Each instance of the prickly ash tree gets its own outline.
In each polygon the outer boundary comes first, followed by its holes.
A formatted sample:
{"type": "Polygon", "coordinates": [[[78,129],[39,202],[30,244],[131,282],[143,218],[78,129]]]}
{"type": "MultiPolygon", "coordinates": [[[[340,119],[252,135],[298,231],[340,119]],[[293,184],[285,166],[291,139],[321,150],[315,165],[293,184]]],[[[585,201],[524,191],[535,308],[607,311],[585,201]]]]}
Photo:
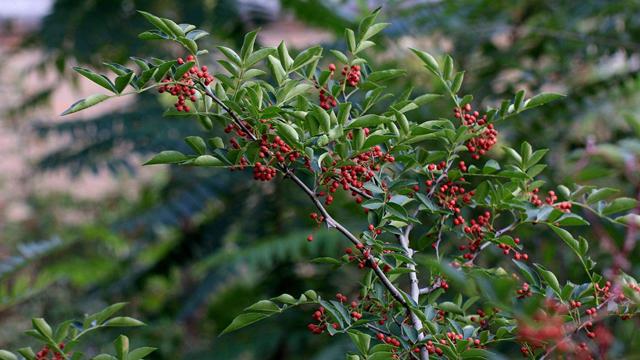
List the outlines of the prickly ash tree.
{"type": "Polygon", "coordinates": [[[630,276],[620,273],[607,280],[595,272],[595,263],[587,256],[588,244],[584,238],[577,239],[563,227],[588,224],[571,209],[576,206],[603,217],[629,210],[637,205],[632,199],[622,198],[608,202],[610,190],[576,186],[539,193],[545,182],[535,178],[546,167],[540,163],[547,150],[533,150],[526,142],[517,150],[503,146],[504,164],[488,157],[499,139],[499,123],[561,96],[547,92],[526,100],[522,91],[496,109],[473,110],[471,95],[459,96],[464,73],[455,69],[451,57],[446,56],[440,61],[424,51],[411,49],[442,91],[413,97],[411,89],[400,94],[388,93],[385,83],[406,74],[399,69],[373,70],[362,54],[387,24],[375,22],[377,12],[363,19],[356,31],[346,29],[347,54],[331,49],[328,54],[319,46],[307,49],[292,58],[283,42],[276,48],[255,48],[256,31],[247,34],[240,52],[219,45],[222,58],[214,69],[201,63],[207,51],[198,49],[197,41],[207,33],[192,26],[140,12],[156,28],[139,35],[142,39],[178,42],[189,54],[175,60],[131,58],[140,68],[138,72],[118,64],[107,64],[116,73],[115,81],[82,67],[75,70],[113,94],[91,96],[72,105],[64,114],[80,111],[110,98],[152,90],[171,95],[176,103],[164,115],[192,117],[209,130],[220,124],[227,135],[206,140],[193,135],[185,139],[194,154],[166,150],[153,157],[147,164],[174,164],[243,170],[250,168],[257,181],[270,181],[282,175],[310,199],[312,221],[340,232],[349,244],[341,258],[320,258],[318,262],[356,266],[364,272],[360,292],[350,298],[340,293],[325,299],[311,289],[297,298],[286,294],[254,304],[237,317],[222,333],[231,332],[297,305],[318,304],[308,328],[313,334],[349,334],[358,352],[347,354],[348,359],[488,358],[494,353],[516,348],[526,357],[547,357],[558,352],[581,358],[599,357],[611,343],[609,331],[600,324],[609,317],[631,318],[637,311],[640,287],[630,276]],[[562,287],[554,274],[526,254],[527,240],[518,238],[518,228],[544,223],[578,259],[589,281],[581,285],[568,282],[562,287]],[[340,193],[362,206],[364,229],[350,229],[330,214],[331,205],[340,193]],[[453,110],[436,120],[422,120],[415,110],[432,101],[450,102],[453,110]]]}

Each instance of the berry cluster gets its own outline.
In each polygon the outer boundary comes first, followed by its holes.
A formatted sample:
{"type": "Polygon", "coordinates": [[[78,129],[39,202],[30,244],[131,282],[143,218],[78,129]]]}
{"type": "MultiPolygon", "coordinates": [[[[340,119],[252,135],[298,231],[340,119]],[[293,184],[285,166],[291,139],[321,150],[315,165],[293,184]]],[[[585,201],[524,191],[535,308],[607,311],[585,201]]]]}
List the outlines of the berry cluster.
{"type": "Polygon", "coordinates": [[[471,321],[475,322],[479,322],[480,326],[484,328],[485,327],[486,327],[488,323],[486,319],[484,319],[486,316],[485,310],[479,309],[475,312],[478,314],[478,317],[473,316],[471,317],[471,321]]]}
{"type": "Polygon", "coordinates": [[[435,355],[442,356],[443,354],[443,350],[440,348],[435,346],[433,342],[434,341],[428,340],[425,347],[430,355],[437,354],[435,355]]]}
{"type": "MultiPolygon", "coordinates": [[[[470,226],[465,226],[463,229],[464,232],[470,236],[470,244],[467,248],[470,252],[474,252],[478,250],[480,242],[484,239],[486,230],[490,231],[492,230],[492,226],[490,222],[491,217],[491,213],[488,211],[486,211],[482,214],[478,215],[476,219],[471,219],[470,226]]],[[[465,248],[461,248],[461,250],[465,250],[465,248]]]]}
{"type": "MultiPolygon", "coordinates": [[[[520,261],[523,260],[525,261],[528,260],[529,256],[525,253],[521,253],[518,251],[513,247],[504,243],[499,243],[498,247],[503,250],[503,254],[505,255],[509,255],[512,250],[514,253],[513,259],[520,261]]],[[[521,240],[517,237],[513,239],[515,244],[520,244],[521,240]]]]}
{"type": "MultiPolygon", "coordinates": [[[[442,207],[452,211],[458,215],[461,211],[462,204],[470,204],[472,196],[476,193],[473,191],[467,192],[461,183],[466,180],[463,178],[459,178],[460,182],[455,183],[449,180],[448,180],[437,188],[435,195],[438,201],[438,204],[442,207]]],[[[459,214],[454,220],[454,225],[461,225],[466,221],[459,214]]],[[[430,191],[435,182],[435,180],[430,179],[425,181],[427,187],[427,191],[430,191]]],[[[428,168],[432,165],[431,163],[428,168]]]]}
{"type": "Polygon", "coordinates": [[[384,336],[386,335],[382,333],[378,333],[376,336],[378,340],[387,344],[391,345],[395,347],[399,347],[400,345],[400,341],[397,339],[391,336],[384,336]]]}
{"type": "Polygon", "coordinates": [[[356,87],[360,81],[361,79],[361,72],[360,74],[361,67],[358,65],[354,65],[350,67],[345,65],[342,70],[342,75],[346,77],[345,78],[346,84],[352,87],[356,87]]]}
{"type": "Polygon", "coordinates": [[[518,294],[518,298],[521,299],[532,296],[531,290],[529,284],[525,282],[520,286],[522,287],[515,292],[518,294]]]}
{"type": "MultiPolygon", "coordinates": [[[[552,190],[548,191],[547,195],[544,201],[547,205],[553,206],[557,209],[563,212],[567,213],[571,212],[572,203],[568,201],[560,202],[556,202],[558,198],[555,192],[552,190]]],[[[531,191],[529,200],[534,206],[538,207],[542,206],[543,202],[538,194],[540,190],[536,188],[531,191]]]]}
{"type": "Polygon", "coordinates": [[[306,326],[310,331],[315,334],[322,334],[326,330],[327,324],[327,318],[325,314],[325,309],[321,306],[312,314],[312,318],[316,320],[319,324],[310,323],[306,326]]]}
{"type": "MultiPolygon", "coordinates": [[[[177,111],[190,112],[190,107],[184,102],[188,99],[194,104],[197,100],[194,80],[199,80],[203,81],[205,85],[209,85],[214,79],[212,75],[208,73],[208,68],[205,66],[199,67],[196,64],[184,73],[180,79],[173,79],[169,77],[162,80],[162,83],[167,83],[158,87],[158,92],[162,93],[166,92],[178,97],[177,101],[174,105],[177,111]]],[[[180,66],[186,62],[181,58],[178,58],[177,62],[180,66]]],[[[191,55],[189,55],[186,61],[194,61],[195,58],[191,55]]]]}
{"type": "Polygon", "coordinates": [[[255,162],[253,169],[253,176],[255,180],[264,181],[269,181],[273,179],[277,175],[277,171],[275,167],[272,167],[268,165],[264,165],[260,162],[255,162]]]}
{"type": "Polygon", "coordinates": [[[579,301],[574,300],[570,300],[569,303],[571,309],[575,309],[581,307],[582,305],[583,304],[579,301]]]}
{"type": "Polygon", "coordinates": [[[319,90],[319,97],[320,105],[323,109],[328,110],[332,108],[333,107],[337,106],[337,102],[335,98],[331,95],[327,93],[327,91],[323,88],[319,90]]]}
{"type": "Polygon", "coordinates": [[[371,195],[370,191],[364,188],[364,184],[373,179],[375,175],[374,171],[379,171],[381,167],[381,163],[387,162],[392,163],[396,159],[388,153],[384,153],[380,146],[376,145],[368,151],[361,153],[350,159],[352,164],[337,166],[338,159],[333,159],[331,167],[322,167],[322,177],[321,182],[326,188],[326,192],[322,191],[317,194],[321,197],[326,196],[325,201],[325,205],[330,205],[334,199],[331,194],[336,192],[341,186],[344,191],[350,191],[357,203],[362,203],[362,198],[359,193],[360,192],[371,195]]]}
{"type": "MultiPolygon", "coordinates": [[[[62,360],[66,357],[61,353],[56,351],[52,351],[49,347],[45,345],[42,349],[35,354],[35,360],[62,360]],[[48,356],[51,355],[51,357],[48,356]]],[[[64,343],[60,343],[59,345],[58,343],[58,348],[62,350],[64,349],[65,345],[64,343]]]]}
{"type": "Polygon", "coordinates": [[[570,213],[571,212],[572,204],[571,202],[565,201],[564,202],[560,202],[556,204],[556,208],[563,212],[568,213],[570,213]]]}
{"type": "Polygon", "coordinates": [[[454,116],[462,120],[463,125],[468,126],[471,133],[475,135],[474,137],[468,140],[465,144],[473,159],[477,160],[494,146],[497,142],[497,137],[498,133],[492,124],[487,124],[486,115],[481,116],[477,111],[472,111],[472,108],[470,104],[466,104],[463,108],[454,108],[454,116]]]}

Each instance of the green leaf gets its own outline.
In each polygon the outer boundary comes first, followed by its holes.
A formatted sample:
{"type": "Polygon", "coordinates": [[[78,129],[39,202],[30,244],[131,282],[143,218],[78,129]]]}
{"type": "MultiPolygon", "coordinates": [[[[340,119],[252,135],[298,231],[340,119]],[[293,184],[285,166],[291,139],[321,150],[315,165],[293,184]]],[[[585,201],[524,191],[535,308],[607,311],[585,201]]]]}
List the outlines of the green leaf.
{"type": "Polygon", "coordinates": [[[491,174],[496,172],[500,170],[500,164],[496,161],[492,159],[489,159],[485,164],[482,171],[483,174],[491,174]]]}
{"type": "Polygon", "coordinates": [[[550,224],[548,224],[551,229],[573,250],[577,253],[579,253],[578,248],[579,250],[579,245],[577,240],[566,230],[555,226],[550,224]]]}
{"type": "Polygon", "coordinates": [[[201,155],[194,159],[194,160],[192,164],[195,166],[206,166],[213,167],[224,166],[225,164],[224,162],[217,158],[211,155],[201,155]]]}
{"type": "Polygon", "coordinates": [[[333,50],[333,49],[329,51],[335,56],[337,60],[344,64],[348,64],[348,59],[345,54],[337,50],[333,50]]]}
{"type": "Polygon", "coordinates": [[[538,264],[534,264],[538,270],[542,278],[554,291],[559,297],[560,293],[560,285],[557,278],[554,273],[545,269],[545,268],[538,264]]]}
{"type": "Polygon", "coordinates": [[[292,305],[297,303],[297,300],[292,296],[288,294],[282,294],[277,297],[276,297],[272,299],[282,303],[292,305]]]}
{"type": "Polygon", "coordinates": [[[310,63],[318,58],[322,52],[322,48],[320,46],[316,46],[305,50],[298,54],[290,68],[290,71],[295,71],[300,68],[310,63]]]}
{"type": "Polygon", "coordinates": [[[142,326],[146,325],[143,322],[133,318],[129,317],[115,317],[111,319],[110,319],[104,323],[104,326],[113,327],[133,327],[142,326]]]}
{"type": "Polygon", "coordinates": [[[286,69],[290,68],[293,63],[293,60],[289,54],[288,50],[284,41],[281,41],[277,49],[279,57],[281,64],[283,64],[284,68],[286,69]]]}
{"type": "Polygon", "coordinates": [[[530,167],[538,163],[542,158],[549,150],[547,149],[539,149],[534,152],[531,155],[528,160],[526,166],[530,167]]]}
{"type": "Polygon", "coordinates": [[[146,31],[139,34],[138,37],[139,38],[143,40],[167,40],[170,38],[166,34],[160,31],[156,30],[149,30],[151,31],[146,31]]]}
{"type": "Polygon", "coordinates": [[[156,348],[150,347],[140,347],[130,352],[127,357],[127,360],[138,360],[142,359],[148,355],[156,350],[156,348]]]}
{"type": "Polygon", "coordinates": [[[116,360],[117,358],[109,354],[100,354],[92,358],[92,360],[116,360]]]}
{"type": "Polygon", "coordinates": [[[243,45],[242,45],[240,53],[242,60],[246,61],[253,52],[255,42],[258,32],[258,30],[254,30],[246,34],[244,38],[243,45]]]}
{"type": "Polygon", "coordinates": [[[503,148],[508,156],[515,160],[516,162],[520,164],[522,162],[522,158],[514,149],[505,146],[503,148]]]}
{"type": "Polygon", "coordinates": [[[362,146],[363,149],[367,149],[375,145],[383,143],[387,141],[396,137],[395,135],[388,135],[372,134],[367,137],[366,137],[365,141],[362,146]]]}
{"type": "Polygon", "coordinates": [[[605,199],[619,192],[619,190],[612,188],[602,188],[600,189],[595,190],[591,193],[590,193],[586,200],[587,204],[592,204],[605,199]]]}
{"type": "Polygon", "coordinates": [[[356,43],[354,31],[350,29],[345,29],[345,34],[349,51],[354,54],[356,53],[356,43]]]}
{"type": "Polygon", "coordinates": [[[156,155],[152,158],[143,164],[144,165],[166,164],[170,164],[179,163],[189,159],[187,156],[178,151],[166,150],[168,151],[163,151],[156,155]]]}
{"type": "Polygon", "coordinates": [[[303,83],[299,83],[290,91],[285,96],[282,101],[283,103],[298,96],[303,95],[311,90],[313,86],[309,84],[303,83]]]}
{"type": "Polygon", "coordinates": [[[217,46],[218,49],[224,54],[227,59],[239,67],[242,66],[242,62],[243,62],[239,55],[233,50],[227,47],[223,46],[217,46]]]}
{"type": "Polygon", "coordinates": [[[173,65],[177,64],[177,60],[170,60],[172,61],[167,61],[162,63],[157,66],[158,71],[154,74],[154,78],[156,81],[160,81],[164,78],[166,74],[173,65]]]}
{"type": "Polygon", "coordinates": [[[420,58],[427,67],[429,69],[433,72],[435,73],[439,73],[439,66],[437,62],[433,56],[426,52],[411,48],[410,50],[420,58]]]}
{"type": "Polygon", "coordinates": [[[203,155],[206,151],[206,144],[205,142],[201,137],[197,136],[189,136],[185,138],[185,142],[197,153],[201,155],[203,155]]]}
{"type": "Polygon", "coordinates": [[[446,312],[458,314],[462,314],[464,313],[460,306],[452,302],[447,301],[439,304],[438,303],[438,308],[446,312]]]}
{"type": "Polygon", "coordinates": [[[526,109],[529,109],[540,106],[547,103],[558,99],[564,97],[564,95],[555,93],[542,93],[535,96],[528,100],[525,106],[526,109]]]}
{"type": "Polygon", "coordinates": [[[185,33],[181,27],[173,21],[169,19],[164,18],[160,18],[170,31],[170,33],[176,36],[176,37],[180,37],[185,35],[185,33]]]}
{"type": "Polygon", "coordinates": [[[10,352],[5,350],[0,350],[0,360],[18,360],[17,356],[10,352]]]}
{"type": "Polygon", "coordinates": [[[265,58],[269,55],[275,53],[275,49],[271,48],[262,48],[252,53],[244,63],[244,67],[249,67],[254,65],[265,58]]]}
{"type": "Polygon", "coordinates": [[[412,100],[416,105],[421,106],[431,102],[443,96],[439,94],[424,94],[412,100]]]}
{"type": "Polygon", "coordinates": [[[283,137],[289,142],[289,145],[296,146],[298,145],[299,140],[299,136],[296,130],[290,125],[282,122],[277,122],[276,125],[279,134],[283,137]]]}
{"type": "Polygon", "coordinates": [[[315,301],[319,298],[318,297],[317,293],[313,290],[310,289],[310,290],[305,291],[304,296],[309,299],[313,301],[315,301]]]}
{"type": "Polygon", "coordinates": [[[459,71],[461,72],[456,73],[455,77],[452,82],[451,87],[451,91],[455,94],[457,94],[461,87],[463,82],[464,76],[464,71],[459,71]]]}
{"type": "Polygon", "coordinates": [[[286,72],[283,67],[279,60],[275,57],[271,55],[268,55],[267,58],[270,69],[279,85],[282,85],[282,83],[285,79],[287,75],[286,72]]]}
{"type": "Polygon", "coordinates": [[[397,69],[387,69],[389,70],[376,71],[369,74],[366,81],[377,82],[382,82],[386,81],[406,75],[406,71],[397,69]]]}
{"type": "Polygon", "coordinates": [[[221,333],[220,336],[225,334],[231,332],[235,331],[252,324],[266,318],[271,315],[268,314],[253,312],[251,313],[245,313],[241,314],[234,319],[231,324],[224,329],[221,333]]]}
{"type": "Polygon", "coordinates": [[[366,40],[374,36],[385,28],[391,24],[387,23],[378,23],[370,26],[365,32],[362,36],[362,38],[366,40]]]}
{"type": "Polygon", "coordinates": [[[114,341],[114,346],[116,350],[117,356],[120,360],[122,360],[126,359],[126,357],[129,351],[129,340],[127,336],[121,335],[114,341]]]}
{"type": "Polygon", "coordinates": [[[208,35],[209,35],[209,33],[205,31],[201,30],[197,29],[199,30],[194,30],[186,34],[186,38],[191,40],[196,41],[208,35]]]}
{"type": "Polygon", "coordinates": [[[92,319],[88,322],[95,320],[97,324],[101,324],[110,317],[122,309],[127,303],[125,302],[116,303],[111,305],[97,313],[94,314],[88,317],[88,319],[92,319]]]}
{"type": "Polygon", "coordinates": [[[513,108],[517,111],[521,108],[524,98],[525,94],[525,90],[523,89],[524,90],[519,90],[514,97],[513,108]]]}
{"type": "Polygon", "coordinates": [[[130,84],[135,74],[133,72],[129,72],[129,73],[117,77],[115,81],[115,88],[116,92],[120,94],[126,87],[126,86],[130,84]]]}
{"type": "Polygon", "coordinates": [[[350,123],[347,125],[346,129],[361,128],[368,127],[372,127],[387,123],[391,121],[391,119],[386,117],[374,114],[368,114],[363,116],[356,118],[350,123]]]}
{"type": "Polygon", "coordinates": [[[573,213],[566,213],[556,220],[554,222],[561,226],[576,226],[589,225],[589,222],[588,222],[578,215],[573,213]]]}
{"type": "Polygon", "coordinates": [[[34,360],[36,357],[35,353],[33,351],[30,347],[27,347],[19,349],[16,351],[28,360],[34,360]]]}
{"type": "MultiPolygon", "coordinates": [[[[196,55],[202,53],[198,51],[198,46],[196,42],[195,41],[183,36],[182,36],[178,38],[178,40],[191,54],[196,55]]],[[[204,53],[206,53],[206,50],[204,50],[204,53]]]]}
{"type": "Polygon", "coordinates": [[[32,320],[32,324],[35,330],[36,330],[42,335],[48,339],[52,339],[53,333],[51,326],[42,318],[35,318],[33,319],[32,320]]]}
{"type": "Polygon", "coordinates": [[[281,311],[281,310],[276,304],[271,301],[267,300],[261,300],[246,308],[245,311],[254,312],[276,313],[281,311]]]}
{"type": "Polygon", "coordinates": [[[138,12],[144,16],[150,23],[163,32],[167,34],[172,34],[171,30],[164,21],[160,18],[147,12],[138,10],[138,12]]]}
{"type": "Polygon", "coordinates": [[[355,330],[351,330],[347,332],[360,352],[364,355],[368,354],[369,349],[370,345],[371,336],[367,334],[355,330]]]}
{"type": "Polygon", "coordinates": [[[85,109],[95,105],[111,97],[103,94],[95,94],[97,95],[92,95],[84,99],[78,101],[73,104],[66,110],[61,114],[62,116],[77,112],[85,109]]]}
{"type": "Polygon", "coordinates": [[[115,88],[113,83],[104,75],[98,74],[88,69],[80,67],[73,67],[74,70],[86,78],[106,89],[113,92],[116,92],[116,88],[115,88]]]}
{"type": "Polygon", "coordinates": [[[632,198],[622,197],[624,198],[618,198],[614,200],[603,209],[602,212],[603,215],[608,215],[628,210],[632,209],[636,207],[637,201],[632,198]]]}
{"type": "Polygon", "coordinates": [[[537,281],[535,276],[531,269],[524,263],[520,261],[516,261],[515,259],[512,259],[513,263],[518,267],[528,283],[534,285],[532,284],[537,284],[537,281]]]}
{"type": "Polygon", "coordinates": [[[443,66],[443,71],[442,71],[444,79],[448,80],[451,78],[453,70],[453,60],[450,55],[445,55],[445,60],[443,66]]]}

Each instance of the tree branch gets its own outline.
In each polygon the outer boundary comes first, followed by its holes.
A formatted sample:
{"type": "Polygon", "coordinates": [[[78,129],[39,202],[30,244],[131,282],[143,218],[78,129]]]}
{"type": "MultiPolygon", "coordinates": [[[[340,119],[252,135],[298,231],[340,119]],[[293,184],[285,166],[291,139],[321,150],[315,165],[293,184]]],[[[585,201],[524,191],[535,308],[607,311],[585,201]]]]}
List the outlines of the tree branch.
{"type": "MultiPolygon", "coordinates": [[[[357,238],[347,229],[341,224],[332,218],[318,198],[313,190],[312,190],[288,168],[282,166],[281,171],[304,191],[316,207],[324,217],[328,227],[337,229],[340,232],[352,243],[357,247],[363,245],[361,241],[357,238]]],[[[412,313],[410,308],[400,292],[391,282],[380,268],[374,265],[376,261],[370,253],[366,259],[372,266],[373,271],[395,299],[412,313]]],[[[226,112],[233,120],[235,124],[248,134],[252,140],[257,141],[257,137],[245,126],[241,118],[230,108],[223,103],[207,86],[203,86],[206,95],[208,96],[226,112]]],[[[364,250],[360,250],[364,254],[364,250]]]]}
{"type": "MultiPolygon", "coordinates": [[[[410,295],[413,301],[417,304],[419,304],[420,288],[415,266],[413,263],[407,263],[406,266],[412,272],[409,272],[410,284],[410,295]]],[[[415,252],[410,246],[410,241],[409,237],[410,233],[413,228],[413,223],[409,223],[406,227],[403,233],[399,237],[400,243],[405,252],[405,255],[410,259],[412,259],[415,252]]],[[[414,312],[410,313],[414,329],[415,329],[418,335],[418,341],[424,340],[425,336],[422,330],[424,325],[420,319],[414,312]]],[[[425,360],[429,359],[429,355],[427,349],[423,345],[420,349],[421,360],[425,360]]]]}

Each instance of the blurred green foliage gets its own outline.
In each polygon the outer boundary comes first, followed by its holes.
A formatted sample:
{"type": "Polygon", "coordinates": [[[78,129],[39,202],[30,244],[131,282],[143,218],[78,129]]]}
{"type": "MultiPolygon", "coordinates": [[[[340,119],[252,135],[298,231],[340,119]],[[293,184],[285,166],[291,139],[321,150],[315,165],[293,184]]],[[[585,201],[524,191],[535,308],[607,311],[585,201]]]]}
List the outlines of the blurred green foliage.
{"type": "MultiPolygon", "coordinates": [[[[335,273],[325,266],[311,265],[304,261],[317,256],[339,254],[341,247],[336,234],[319,232],[310,247],[304,240],[312,223],[304,215],[311,210],[302,196],[281,183],[259,184],[235,173],[213,175],[200,169],[170,168],[166,176],[150,182],[133,202],[124,195],[102,200],[97,204],[35,196],[29,201],[38,215],[25,223],[9,225],[6,232],[18,255],[4,260],[0,269],[0,311],[8,315],[1,320],[0,345],[9,346],[20,337],[13,325],[37,312],[53,318],[95,310],[108,302],[130,300],[139,317],[152,325],[135,333],[159,348],[154,358],[217,359],[335,359],[347,343],[309,336],[305,329],[307,314],[302,310],[219,339],[215,336],[246,306],[261,298],[308,289],[337,289],[347,276],[357,282],[358,274],[345,268],[335,273]],[[51,214],[69,209],[91,213],[92,222],[76,226],[60,226],[51,214]]],[[[401,63],[416,70],[406,81],[395,83],[399,93],[408,87],[433,88],[413,57],[398,50],[398,43],[418,44],[433,53],[449,52],[467,72],[464,90],[477,95],[473,103],[489,105],[523,88],[532,93],[550,89],[568,94],[566,99],[501,124],[501,144],[511,146],[526,138],[535,148],[550,147],[550,166],[544,173],[550,189],[574,182],[622,188],[625,196],[637,197],[640,190],[640,128],[636,115],[639,95],[640,2],[598,0],[585,2],[467,0],[455,2],[385,2],[383,16],[393,25],[384,32],[386,48],[370,59],[380,64],[401,63]]],[[[137,39],[141,22],[131,21],[137,8],[190,22],[212,33],[211,44],[238,44],[245,31],[280,20],[279,6],[309,25],[337,32],[367,10],[361,2],[284,0],[280,2],[241,1],[57,0],[50,14],[19,50],[42,49],[45,55],[33,71],[56,69],[59,79],[71,78],[69,62],[100,68],[99,58],[126,63],[128,54],[176,56],[177,48],[159,48],[137,39]]],[[[181,149],[185,134],[206,133],[191,123],[157,117],[165,106],[160,97],[139,97],[136,107],[86,120],[59,123],[45,119],[34,126],[36,135],[67,134],[72,138],[67,147],[47,155],[38,163],[39,172],[65,168],[74,173],[108,168],[114,175],[124,172],[135,173],[140,160],[114,150],[125,144],[142,157],[166,148],[181,149]]],[[[518,230],[536,259],[551,265],[554,272],[574,278],[584,277],[571,254],[558,251],[559,244],[551,232],[531,227],[518,230]]],[[[625,230],[589,217],[594,226],[580,229],[595,250],[594,257],[604,269],[615,263],[609,243],[618,249],[624,248],[625,230]]],[[[619,337],[612,351],[640,352],[636,323],[612,322],[619,337]]],[[[11,116],[23,116],[35,100],[43,104],[55,87],[55,81],[10,111],[11,116]]],[[[638,248],[631,248],[624,270],[638,277],[638,248]]],[[[347,218],[357,207],[343,203],[333,207],[347,218]]],[[[504,157],[498,150],[491,156],[504,157]]],[[[355,289],[338,289],[347,294],[355,289]]]]}

